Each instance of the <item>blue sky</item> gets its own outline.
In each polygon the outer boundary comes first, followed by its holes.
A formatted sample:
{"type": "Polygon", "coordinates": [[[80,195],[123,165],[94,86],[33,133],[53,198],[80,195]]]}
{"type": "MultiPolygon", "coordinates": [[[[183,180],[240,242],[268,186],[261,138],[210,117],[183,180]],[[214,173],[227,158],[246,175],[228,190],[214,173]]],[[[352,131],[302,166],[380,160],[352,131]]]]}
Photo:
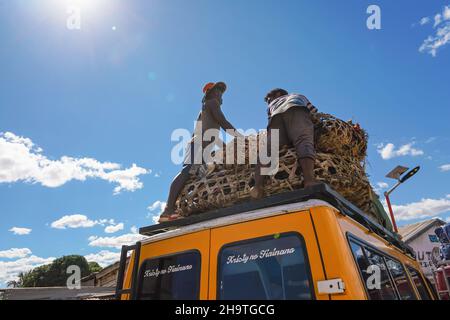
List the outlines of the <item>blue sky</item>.
{"type": "Polygon", "coordinates": [[[368,169],[373,185],[391,182],[383,176],[396,165],[422,166],[421,173],[393,194],[401,225],[436,215],[446,220],[450,215],[450,96],[448,72],[450,65],[450,10],[446,1],[423,1],[412,6],[409,1],[287,1],[129,0],[0,0],[0,229],[0,287],[18,272],[65,254],[82,254],[104,265],[117,259],[117,243],[137,240],[134,228],[150,224],[166,197],[170,181],[181,168],[171,162],[171,132],[177,128],[192,129],[202,96],[201,87],[208,81],[226,81],[229,89],[224,97],[223,111],[237,128],[264,128],[266,120],[263,97],[270,88],[279,87],[305,94],[321,111],[357,121],[370,135],[368,169]],[[372,3],[381,8],[381,30],[369,30],[366,25],[367,8],[372,3]],[[71,5],[81,9],[81,29],[69,30],[66,25],[71,5]]]}

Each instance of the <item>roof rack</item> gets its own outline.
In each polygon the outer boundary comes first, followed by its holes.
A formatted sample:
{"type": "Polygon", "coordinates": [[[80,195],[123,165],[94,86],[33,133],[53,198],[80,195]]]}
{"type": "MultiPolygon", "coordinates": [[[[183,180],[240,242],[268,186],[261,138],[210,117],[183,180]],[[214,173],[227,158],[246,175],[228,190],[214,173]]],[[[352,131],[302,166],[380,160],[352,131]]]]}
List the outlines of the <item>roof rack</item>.
{"type": "Polygon", "coordinates": [[[415,258],[415,254],[413,249],[402,241],[399,235],[388,230],[379,224],[369,219],[367,215],[324,182],[310,187],[293,191],[273,195],[260,199],[239,203],[229,207],[217,209],[207,212],[183,218],[178,220],[165,222],[155,225],[140,228],[139,233],[146,236],[151,236],[159,234],[182,227],[214,219],[265,208],[316,199],[323,200],[329,203],[335,207],[343,214],[347,215],[404,252],[415,258]]]}

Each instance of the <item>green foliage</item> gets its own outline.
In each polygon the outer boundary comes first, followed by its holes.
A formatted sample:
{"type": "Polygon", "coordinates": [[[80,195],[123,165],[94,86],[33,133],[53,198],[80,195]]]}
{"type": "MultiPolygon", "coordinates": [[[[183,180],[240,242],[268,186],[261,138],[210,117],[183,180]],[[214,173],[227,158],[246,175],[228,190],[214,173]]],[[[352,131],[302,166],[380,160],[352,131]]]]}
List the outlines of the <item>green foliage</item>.
{"type": "Polygon", "coordinates": [[[90,266],[87,261],[83,256],[75,255],[70,255],[68,256],[64,256],[55,260],[50,264],[45,265],[35,268],[31,271],[19,274],[18,286],[23,287],[42,287],[65,286],[67,279],[71,274],[67,274],[67,268],[72,265],[76,265],[80,268],[81,274],[81,278],[91,274],[90,266]]]}
{"type": "Polygon", "coordinates": [[[89,265],[89,269],[90,273],[95,273],[101,271],[103,268],[96,262],[89,262],[88,265],[89,265]]]}

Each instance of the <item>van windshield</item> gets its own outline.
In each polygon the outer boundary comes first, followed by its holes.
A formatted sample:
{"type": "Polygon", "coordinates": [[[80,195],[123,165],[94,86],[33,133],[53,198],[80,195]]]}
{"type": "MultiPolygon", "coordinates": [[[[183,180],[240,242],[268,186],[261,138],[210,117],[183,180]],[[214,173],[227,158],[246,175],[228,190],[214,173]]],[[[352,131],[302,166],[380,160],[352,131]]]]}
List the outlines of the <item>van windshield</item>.
{"type": "Polygon", "coordinates": [[[218,293],[218,299],[227,300],[235,299],[240,300],[257,300],[308,299],[313,298],[309,267],[306,257],[306,250],[304,241],[299,234],[287,234],[249,240],[244,242],[227,245],[221,251],[219,258],[218,293]]]}
{"type": "Polygon", "coordinates": [[[200,264],[200,253],[195,251],[150,259],[144,261],[140,270],[139,277],[138,299],[143,300],[195,300],[199,298],[200,264]]]}

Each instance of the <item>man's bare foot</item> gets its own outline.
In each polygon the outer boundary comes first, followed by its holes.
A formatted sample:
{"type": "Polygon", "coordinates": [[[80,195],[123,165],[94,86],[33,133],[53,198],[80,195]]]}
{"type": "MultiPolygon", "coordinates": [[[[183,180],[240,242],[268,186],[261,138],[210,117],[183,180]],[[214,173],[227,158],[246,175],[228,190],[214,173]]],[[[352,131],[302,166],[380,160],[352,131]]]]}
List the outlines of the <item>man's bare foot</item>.
{"type": "Polygon", "coordinates": [[[304,188],[307,188],[321,184],[322,183],[315,180],[312,181],[304,182],[304,188]]]}
{"type": "Polygon", "coordinates": [[[176,220],[180,218],[182,217],[173,210],[174,209],[170,210],[167,207],[162,213],[158,221],[159,223],[176,220]]]}
{"type": "Polygon", "coordinates": [[[254,199],[259,199],[263,197],[264,196],[264,192],[263,188],[253,187],[250,191],[250,196],[254,199]]]}
{"type": "Polygon", "coordinates": [[[182,218],[183,217],[178,214],[170,214],[172,215],[168,215],[160,216],[158,223],[160,223],[164,222],[177,220],[182,218]]]}

